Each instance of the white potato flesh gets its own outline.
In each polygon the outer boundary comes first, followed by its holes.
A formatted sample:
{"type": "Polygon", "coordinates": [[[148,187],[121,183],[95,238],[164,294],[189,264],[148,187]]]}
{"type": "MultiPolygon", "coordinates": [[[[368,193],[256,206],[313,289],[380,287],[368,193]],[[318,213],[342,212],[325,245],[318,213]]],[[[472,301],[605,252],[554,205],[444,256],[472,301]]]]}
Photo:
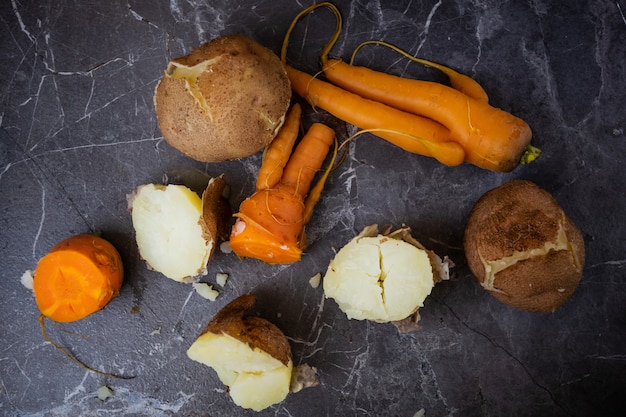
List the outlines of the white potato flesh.
{"type": "Polygon", "coordinates": [[[240,341],[226,334],[218,334],[207,332],[198,337],[188,350],[187,354],[189,358],[213,368],[222,382],[229,387],[229,392],[233,401],[239,406],[259,411],[284,400],[289,391],[293,366],[291,361],[285,364],[260,349],[253,349],[246,343],[240,341]]]}
{"type": "Polygon", "coordinates": [[[199,222],[202,210],[202,202],[199,196],[187,187],[180,185],[165,185],[148,184],[139,187],[132,201],[132,221],[140,254],[151,268],[174,280],[184,282],[205,272],[211,251],[214,242],[207,242],[204,237],[202,228],[199,222]]]}
{"type": "Polygon", "coordinates": [[[375,237],[360,237],[352,240],[340,250],[331,262],[323,280],[323,286],[326,297],[334,299],[348,318],[381,322],[399,321],[406,318],[417,311],[434,287],[433,271],[427,252],[401,240],[379,235],[375,237]]]}

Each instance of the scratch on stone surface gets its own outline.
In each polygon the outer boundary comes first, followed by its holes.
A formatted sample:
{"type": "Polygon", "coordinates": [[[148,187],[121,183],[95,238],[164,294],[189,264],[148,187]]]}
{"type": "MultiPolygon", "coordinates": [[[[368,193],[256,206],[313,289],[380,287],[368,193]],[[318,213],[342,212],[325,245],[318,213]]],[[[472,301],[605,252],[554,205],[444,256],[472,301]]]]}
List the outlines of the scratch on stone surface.
{"type": "Polygon", "coordinates": [[[145,18],[135,11],[130,4],[131,3],[127,3],[127,8],[129,11],[132,17],[139,21],[143,22],[153,27],[158,28],[160,28],[158,26],[149,20],[145,18]]]}
{"type": "Polygon", "coordinates": [[[434,16],[437,10],[441,5],[443,0],[439,0],[432,8],[429,13],[424,24],[424,28],[422,31],[421,35],[423,35],[423,37],[420,43],[417,48],[417,52],[421,51],[422,48],[427,39],[427,36],[429,32],[431,23],[434,16]]]}
{"type": "MultiPolygon", "coordinates": [[[[332,329],[332,326],[322,321],[320,326],[320,320],[323,320],[322,315],[325,297],[322,292],[320,304],[313,322],[310,326],[310,330],[306,340],[298,340],[287,337],[294,343],[300,344],[312,349],[307,350],[307,352],[302,352],[300,360],[312,357],[317,353],[324,350],[323,345],[319,342],[322,334],[325,329],[332,329]]],[[[305,309],[302,309],[301,314],[303,313],[305,309]]]]}
{"type": "Polygon", "coordinates": [[[17,5],[15,0],[11,0],[13,11],[18,21],[20,27],[22,31],[27,37],[30,41],[34,43],[35,42],[35,38],[28,30],[22,19],[21,14],[19,13],[17,5]]]}
{"type": "Polygon", "coordinates": [[[179,319],[183,316],[184,312],[185,309],[189,301],[195,292],[193,289],[189,291],[189,293],[182,306],[179,313],[179,319]]]}
{"type": "Polygon", "coordinates": [[[82,393],[86,392],[86,389],[84,384],[87,379],[90,375],[90,371],[87,371],[78,385],[70,392],[65,396],[64,401],[65,403],[69,402],[72,398],[77,396],[82,393]]]}
{"type": "Polygon", "coordinates": [[[603,360],[616,361],[626,361],[626,355],[616,354],[618,355],[614,355],[604,356],[594,355],[590,356],[591,358],[603,360]]]}
{"type": "Polygon", "coordinates": [[[616,1],[616,5],[622,19],[622,20],[626,26],[626,18],[619,2],[620,1],[616,1]]]}
{"type": "Polygon", "coordinates": [[[98,408],[102,411],[109,411],[111,415],[118,414],[123,416],[128,415],[149,415],[153,417],[167,417],[173,415],[177,415],[181,410],[195,395],[178,391],[178,398],[172,401],[165,401],[139,393],[123,387],[110,387],[114,394],[105,401],[99,400],[97,392],[87,392],[71,401],[50,409],[33,413],[22,412],[18,410],[18,414],[22,417],[64,417],[70,415],[93,415],[93,403],[97,401],[101,403],[98,408]]]}
{"type": "Polygon", "coordinates": [[[134,140],[119,141],[111,143],[93,143],[51,150],[32,155],[26,153],[27,157],[16,161],[10,162],[5,165],[4,169],[0,170],[0,180],[2,180],[3,175],[15,166],[32,161],[36,159],[50,154],[61,153],[78,150],[102,147],[108,147],[132,144],[136,144],[144,142],[158,142],[164,139],[161,137],[151,137],[147,138],[134,140]]]}
{"type": "Polygon", "coordinates": [[[621,267],[625,265],[626,265],[626,259],[624,259],[620,260],[608,261],[595,264],[588,266],[589,269],[605,266],[614,266],[621,267]]]}
{"type": "Polygon", "coordinates": [[[500,344],[496,342],[486,334],[471,326],[464,320],[460,318],[452,308],[447,303],[443,302],[442,303],[459,322],[462,325],[472,332],[480,336],[497,349],[501,351],[512,360],[518,364],[534,385],[546,393],[554,404],[563,410],[563,407],[557,400],[549,388],[540,384],[530,372],[523,362],[500,344]]]}
{"type": "MultiPolygon", "coordinates": [[[[37,259],[36,249],[39,238],[43,229],[44,224],[45,220],[45,204],[46,190],[42,185],[41,190],[41,214],[38,228],[33,240],[32,251],[33,258],[37,259]]],[[[41,185],[41,182],[38,183],[41,185]]]]}

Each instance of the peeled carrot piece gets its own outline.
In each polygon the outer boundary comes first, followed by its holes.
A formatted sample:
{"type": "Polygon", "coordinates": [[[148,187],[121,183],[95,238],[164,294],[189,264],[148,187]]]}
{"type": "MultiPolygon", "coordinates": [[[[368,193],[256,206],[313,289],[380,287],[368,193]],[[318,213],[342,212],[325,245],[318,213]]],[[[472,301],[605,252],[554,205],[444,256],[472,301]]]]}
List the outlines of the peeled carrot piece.
{"type": "MultiPolygon", "coordinates": [[[[230,243],[232,250],[239,256],[259,259],[267,263],[278,264],[292,263],[300,260],[305,243],[305,226],[309,219],[311,207],[319,197],[319,190],[307,197],[312,181],[322,165],[335,138],[335,132],[329,127],[320,123],[314,123],[291,155],[291,147],[280,145],[274,149],[281,149],[290,156],[280,180],[276,186],[257,190],[254,194],[242,202],[236,216],[237,220],[232,229],[230,243]],[[315,199],[309,202],[309,198],[315,199]]],[[[275,140],[292,142],[292,138],[279,135],[275,140]]],[[[297,130],[290,129],[290,135],[297,135],[297,130]]],[[[323,186],[324,175],[316,187],[323,186]]],[[[271,160],[263,163],[275,163],[271,160]]]]}
{"type": "Polygon", "coordinates": [[[120,255],[111,243],[100,237],[88,234],[79,234],[71,237],[57,244],[39,262],[34,274],[33,289],[37,305],[42,315],[58,322],[69,322],[79,320],[103,308],[111,299],[119,294],[123,279],[123,268],[120,255]]]}

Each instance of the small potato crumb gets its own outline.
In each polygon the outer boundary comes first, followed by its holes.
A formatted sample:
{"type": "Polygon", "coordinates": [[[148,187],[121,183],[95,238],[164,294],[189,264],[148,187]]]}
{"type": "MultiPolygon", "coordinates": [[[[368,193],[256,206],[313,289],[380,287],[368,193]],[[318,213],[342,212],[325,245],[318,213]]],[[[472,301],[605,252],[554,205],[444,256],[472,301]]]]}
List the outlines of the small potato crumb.
{"type": "Polygon", "coordinates": [[[219,286],[224,287],[228,279],[228,274],[224,273],[217,273],[216,276],[216,281],[219,286]]]}
{"type": "Polygon", "coordinates": [[[22,285],[28,289],[33,291],[33,279],[34,281],[33,275],[31,270],[26,270],[21,277],[21,281],[22,285]]]}
{"type": "Polygon", "coordinates": [[[159,335],[161,333],[161,329],[160,327],[155,329],[151,332],[150,331],[150,336],[157,335],[159,335]]]}
{"type": "Polygon", "coordinates": [[[212,286],[206,283],[193,283],[193,287],[196,292],[201,296],[211,301],[215,301],[219,293],[218,291],[214,290],[212,286]]]}
{"type": "Polygon", "coordinates": [[[100,387],[99,387],[97,391],[98,399],[102,400],[100,401],[104,401],[109,397],[113,396],[113,391],[108,387],[104,385],[100,387]]]}
{"type": "Polygon", "coordinates": [[[309,283],[313,288],[318,288],[321,282],[321,273],[317,273],[317,274],[310,278],[309,283]]]}
{"type": "Polygon", "coordinates": [[[220,251],[225,254],[229,254],[232,253],[232,249],[229,241],[225,241],[220,244],[220,251]]]}

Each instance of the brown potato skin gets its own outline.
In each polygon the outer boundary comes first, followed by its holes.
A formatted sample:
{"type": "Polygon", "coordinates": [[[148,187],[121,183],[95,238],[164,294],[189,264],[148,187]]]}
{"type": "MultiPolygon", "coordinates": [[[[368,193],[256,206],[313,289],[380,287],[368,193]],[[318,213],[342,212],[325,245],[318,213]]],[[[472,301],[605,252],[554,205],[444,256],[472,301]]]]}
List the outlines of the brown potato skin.
{"type": "Polygon", "coordinates": [[[210,332],[216,334],[226,334],[242,342],[247,343],[250,347],[259,349],[269,354],[274,358],[279,360],[286,365],[291,360],[292,356],[290,346],[286,337],[279,328],[267,320],[259,317],[248,314],[255,304],[256,298],[254,294],[245,294],[232,301],[221,309],[208,324],[203,333],[210,332]]]}
{"type": "Polygon", "coordinates": [[[580,232],[574,223],[568,218],[559,204],[549,193],[530,181],[512,180],[486,193],[477,201],[468,218],[464,234],[464,249],[469,268],[478,282],[482,284],[485,279],[485,268],[482,260],[491,261],[510,256],[517,252],[521,252],[542,248],[545,242],[556,242],[559,229],[562,225],[571,250],[551,250],[545,254],[520,261],[497,273],[494,282],[495,291],[489,291],[494,297],[505,304],[520,309],[535,312],[553,312],[558,308],[573,294],[581,279],[585,255],[584,241],[580,232]]]}
{"type": "Polygon", "coordinates": [[[166,142],[193,159],[204,162],[217,162],[245,157],[253,154],[264,148],[275,136],[277,128],[269,128],[264,116],[273,121],[280,121],[287,111],[291,97],[290,83],[280,59],[272,51],[249,38],[238,34],[214,39],[194,50],[188,55],[172,61],[187,66],[193,66],[211,58],[220,57],[219,61],[212,64],[198,78],[198,87],[210,110],[213,120],[192,94],[188,92],[185,80],[173,78],[166,70],[155,91],[154,102],[159,127],[166,142]]]}

